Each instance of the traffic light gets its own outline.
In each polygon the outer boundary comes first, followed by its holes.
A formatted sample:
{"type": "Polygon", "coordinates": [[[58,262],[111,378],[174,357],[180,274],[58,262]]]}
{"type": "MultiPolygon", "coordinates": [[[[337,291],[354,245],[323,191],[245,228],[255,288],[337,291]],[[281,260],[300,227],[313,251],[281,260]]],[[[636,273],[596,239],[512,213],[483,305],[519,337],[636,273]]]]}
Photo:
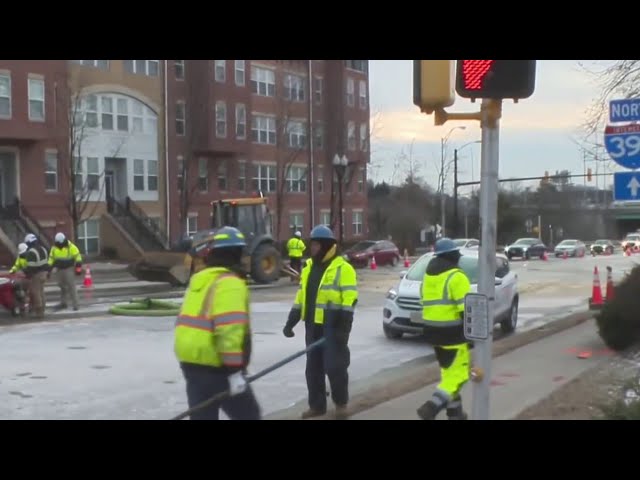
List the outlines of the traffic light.
{"type": "Polygon", "coordinates": [[[457,60],[455,91],[463,98],[476,99],[524,99],[530,97],[535,89],[536,67],[536,60],[457,60]]]}
{"type": "Polygon", "coordinates": [[[414,60],[414,69],[413,90],[414,104],[420,108],[423,113],[431,114],[435,109],[448,107],[453,105],[455,101],[455,62],[452,60],[414,60]]]}
{"type": "Polygon", "coordinates": [[[590,182],[592,181],[592,170],[593,169],[589,168],[587,170],[587,181],[590,182]]]}

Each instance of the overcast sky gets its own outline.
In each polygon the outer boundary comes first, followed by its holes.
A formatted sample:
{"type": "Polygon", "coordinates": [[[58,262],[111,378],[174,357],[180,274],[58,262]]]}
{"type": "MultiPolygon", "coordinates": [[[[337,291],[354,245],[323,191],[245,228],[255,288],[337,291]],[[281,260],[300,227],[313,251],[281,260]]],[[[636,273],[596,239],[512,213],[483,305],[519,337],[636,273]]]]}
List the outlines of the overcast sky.
{"type": "MultiPolygon", "coordinates": [[[[540,176],[547,170],[552,173],[565,168],[575,174],[584,174],[582,155],[573,139],[580,135],[579,128],[587,109],[599,92],[592,78],[580,68],[577,60],[539,60],[538,64],[536,90],[532,97],[515,104],[511,101],[505,101],[500,134],[500,178],[540,176]]],[[[451,122],[439,127],[433,125],[433,116],[422,115],[412,101],[412,60],[370,60],[371,113],[374,118],[372,145],[372,167],[370,175],[375,181],[392,180],[394,160],[404,147],[406,152],[414,139],[414,155],[420,168],[420,173],[432,186],[437,183],[436,163],[440,163],[440,139],[456,126],[465,125],[467,129],[454,131],[449,137],[449,156],[453,149],[480,139],[479,122],[451,122]]],[[[480,165],[480,144],[471,144],[459,153],[460,182],[471,180],[473,170],[474,181],[479,179],[480,165]]],[[[476,111],[479,104],[459,98],[449,111],[476,111]]]]}

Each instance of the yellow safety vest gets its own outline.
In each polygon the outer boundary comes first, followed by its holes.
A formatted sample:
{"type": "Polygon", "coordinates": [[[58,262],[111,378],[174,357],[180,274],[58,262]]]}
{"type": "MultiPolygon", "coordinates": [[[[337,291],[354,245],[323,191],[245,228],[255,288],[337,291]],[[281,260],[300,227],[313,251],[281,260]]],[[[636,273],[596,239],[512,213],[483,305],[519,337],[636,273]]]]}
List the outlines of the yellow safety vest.
{"type": "Polygon", "coordinates": [[[76,245],[69,241],[67,247],[61,248],[55,245],[51,248],[49,256],[48,264],[52,267],[59,269],[65,269],[73,266],[74,264],[82,262],[82,257],[78,248],[76,245]]]}
{"type": "MultiPolygon", "coordinates": [[[[314,319],[315,324],[324,324],[326,311],[354,311],[355,303],[358,298],[357,283],[357,275],[354,268],[340,256],[335,256],[325,271],[321,280],[316,300],[314,319]]],[[[300,287],[297,292],[293,308],[302,310],[300,318],[305,319],[306,305],[306,289],[311,269],[312,261],[308,260],[301,273],[300,287]]]]}
{"type": "Polygon", "coordinates": [[[249,291],[245,281],[224,267],[204,268],[191,278],[175,328],[174,350],[178,360],[182,362],[214,367],[246,367],[249,361],[250,350],[249,291]]]}
{"type": "Polygon", "coordinates": [[[431,275],[425,274],[422,286],[422,318],[427,326],[436,327],[444,327],[461,326],[463,322],[461,315],[464,311],[464,299],[470,289],[470,283],[465,273],[458,268],[444,272],[438,275],[431,275]]]}
{"type": "Polygon", "coordinates": [[[302,258],[304,252],[306,247],[303,241],[296,237],[294,237],[289,240],[287,244],[288,254],[289,258],[302,258]]]}
{"type": "Polygon", "coordinates": [[[25,258],[18,256],[14,264],[10,270],[10,273],[15,273],[22,270],[27,267],[27,262],[25,258]]]}

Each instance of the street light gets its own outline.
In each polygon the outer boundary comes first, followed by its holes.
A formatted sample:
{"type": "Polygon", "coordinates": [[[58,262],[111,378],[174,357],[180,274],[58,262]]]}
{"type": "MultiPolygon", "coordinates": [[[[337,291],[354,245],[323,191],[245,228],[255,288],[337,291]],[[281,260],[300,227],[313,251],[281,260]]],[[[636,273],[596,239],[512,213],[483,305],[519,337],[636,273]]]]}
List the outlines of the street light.
{"type": "MultiPolygon", "coordinates": [[[[480,139],[475,141],[469,142],[463,145],[459,148],[454,150],[454,204],[453,235],[457,237],[458,227],[458,163],[458,152],[470,145],[477,144],[481,143],[480,139]]],[[[465,225],[465,237],[467,234],[467,229],[465,225]]]]}
{"type": "Polygon", "coordinates": [[[446,136],[441,139],[441,168],[440,172],[441,180],[440,188],[441,202],[441,230],[442,236],[445,236],[445,226],[446,218],[445,197],[444,193],[445,175],[444,169],[445,165],[445,150],[446,144],[450,135],[456,130],[465,130],[467,126],[457,126],[448,131],[446,136]]]}
{"type": "Polygon", "coordinates": [[[339,237],[339,244],[341,248],[343,241],[343,181],[347,166],[348,166],[348,158],[344,155],[340,156],[336,154],[333,159],[333,165],[335,169],[338,180],[338,197],[339,219],[339,226],[340,230],[339,237]]]}

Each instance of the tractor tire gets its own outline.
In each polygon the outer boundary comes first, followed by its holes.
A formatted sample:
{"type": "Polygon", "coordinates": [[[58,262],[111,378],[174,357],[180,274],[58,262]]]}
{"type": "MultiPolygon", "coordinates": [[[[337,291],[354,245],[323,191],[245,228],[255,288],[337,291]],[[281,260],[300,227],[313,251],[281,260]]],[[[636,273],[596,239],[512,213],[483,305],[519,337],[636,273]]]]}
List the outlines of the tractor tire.
{"type": "Polygon", "coordinates": [[[256,283],[263,284],[273,283],[279,279],[282,266],[281,256],[273,244],[262,244],[256,249],[251,257],[251,277],[256,283]]]}

